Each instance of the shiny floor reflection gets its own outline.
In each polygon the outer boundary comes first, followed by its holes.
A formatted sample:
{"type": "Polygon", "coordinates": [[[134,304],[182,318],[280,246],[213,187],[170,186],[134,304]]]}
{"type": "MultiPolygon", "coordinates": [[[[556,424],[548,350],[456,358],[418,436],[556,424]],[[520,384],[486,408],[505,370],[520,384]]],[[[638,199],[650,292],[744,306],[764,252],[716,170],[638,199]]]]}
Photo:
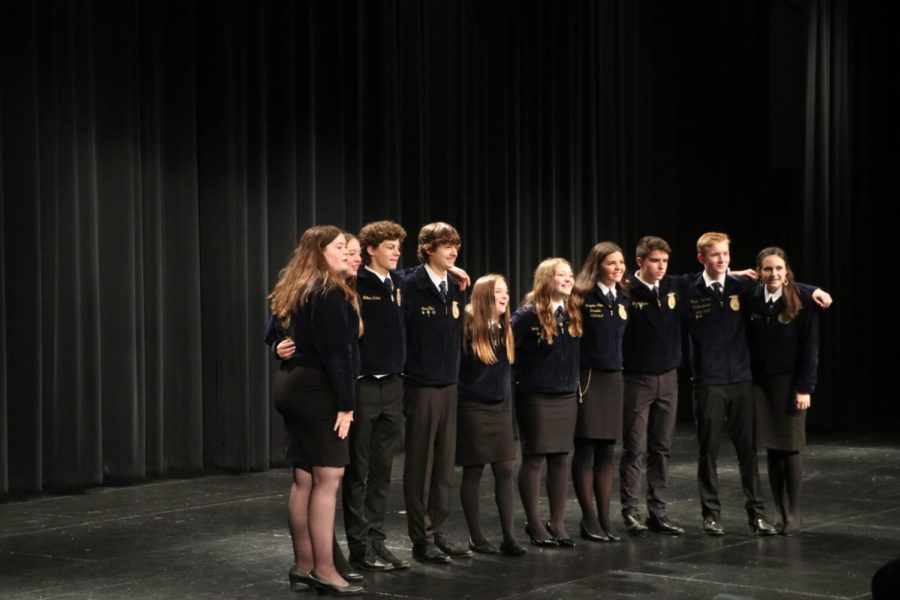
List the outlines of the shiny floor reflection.
{"type": "MultiPolygon", "coordinates": [[[[368,596],[411,599],[653,598],[666,599],[828,599],[868,597],[871,576],[880,565],[900,554],[900,444],[884,438],[814,438],[806,456],[804,529],[799,537],[758,538],[747,533],[734,450],[724,443],[720,465],[725,537],[712,538],[702,535],[695,479],[696,444],[690,426],[680,427],[672,460],[670,518],[688,531],[677,539],[653,534],[605,544],[579,540],[575,549],[539,550],[531,546],[525,557],[483,556],[436,566],[414,563],[412,570],[366,575],[368,596]]],[[[132,486],[99,488],[80,495],[52,496],[0,504],[0,597],[6,599],[295,598],[313,595],[289,592],[286,578],[292,555],[284,517],[290,473],[284,468],[265,473],[172,479],[132,486]]],[[[388,544],[400,557],[411,558],[400,492],[401,456],[395,465],[388,544]]],[[[500,534],[491,492],[492,481],[487,471],[482,483],[482,518],[485,531],[499,544],[500,534]]],[[[452,539],[464,544],[467,535],[460,508],[454,508],[452,539]]],[[[571,533],[578,533],[579,511],[571,492],[567,520],[571,533]]],[[[520,529],[524,519],[519,507],[516,519],[520,529]]]]}

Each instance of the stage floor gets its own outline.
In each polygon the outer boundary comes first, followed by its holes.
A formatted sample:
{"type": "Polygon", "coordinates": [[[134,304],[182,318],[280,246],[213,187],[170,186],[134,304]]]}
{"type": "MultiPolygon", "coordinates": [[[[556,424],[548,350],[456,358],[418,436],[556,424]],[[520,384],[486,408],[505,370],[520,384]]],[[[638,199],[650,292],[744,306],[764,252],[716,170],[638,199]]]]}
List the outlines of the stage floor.
{"type": "MultiPolygon", "coordinates": [[[[478,555],[440,567],[413,563],[412,570],[366,575],[367,595],[390,599],[578,599],[651,597],[657,599],[828,599],[869,597],[871,576],[880,565],[900,555],[900,443],[886,437],[814,437],[806,455],[804,530],[799,537],[756,538],[747,533],[734,450],[723,440],[719,471],[726,536],[715,539],[702,535],[695,479],[695,441],[690,426],[679,426],[671,472],[670,518],[688,531],[676,539],[650,533],[607,545],[578,540],[576,549],[538,550],[532,547],[523,558],[478,555]]],[[[58,495],[0,504],[0,598],[7,600],[51,598],[132,599],[231,598],[294,598],[313,595],[290,593],[286,575],[292,559],[285,518],[289,470],[277,469],[264,473],[171,479],[124,487],[103,487],[78,495],[58,495]]],[[[394,469],[388,544],[401,557],[410,558],[400,486],[401,456],[394,469]]],[[[499,530],[491,491],[493,480],[487,471],[482,483],[482,518],[485,530],[499,544],[499,530]]],[[[459,503],[454,508],[451,539],[465,543],[467,534],[459,503]]],[[[570,489],[567,522],[572,535],[578,532],[579,510],[570,489]]],[[[759,453],[767,506],[771,509],[763,453],[759,453]]],[[[518,506],[516,523],[521,530],[524,518],[518,506]]],[[[611,508],[618,516],[618,501],[611,508]]]]}

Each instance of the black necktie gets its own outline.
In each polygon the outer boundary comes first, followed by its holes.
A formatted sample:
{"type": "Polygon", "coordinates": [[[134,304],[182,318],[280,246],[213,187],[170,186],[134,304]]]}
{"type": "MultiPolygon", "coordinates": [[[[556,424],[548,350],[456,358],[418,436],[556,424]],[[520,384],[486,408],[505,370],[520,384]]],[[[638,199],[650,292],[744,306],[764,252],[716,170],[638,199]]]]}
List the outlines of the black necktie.
{"type": "Polygon", "coordinates": [[[392,295],[394,287],[392,279],[388,276],[383,282],[385,286],[388,291],[388,293],[392,295]]]}
{"type": "Polygon", "coordinates": [[[558,306],[554,313],[556,322],[561,325],[565,322],[565,314],[562,306],[558,306]]]}
{"type": "Polygon", "coordinates": [[[611,289],[607,293],[607,299],[610,306],[612,306],[615,302],[615,298],[611,289]]]}
{"type": "Polygon", "coordinates": [[[722,298],[722,287],[721,283],[717,282],[713,282],[712,287],[714,297],[721,302],[722,298]]]}
{"type": "Polygon", "coordinates": [[[446,302],[447,296],[447,286],[446,281],[442,280],[439,285],[439,290],[442,300],[446,302]]]}
{"type": "Polygon", "coordinates": [[[657,301],[658,303],[659,299],[659,291],[658,286],[653,286],[652,288],[652,292],[653,296],[657,301]]]}
{"type": "Polygon", "coordinates": [[[774,300],[770,298],[767,303],[767,309],[768,315],[772,316],[774,305],[774,300]]]}

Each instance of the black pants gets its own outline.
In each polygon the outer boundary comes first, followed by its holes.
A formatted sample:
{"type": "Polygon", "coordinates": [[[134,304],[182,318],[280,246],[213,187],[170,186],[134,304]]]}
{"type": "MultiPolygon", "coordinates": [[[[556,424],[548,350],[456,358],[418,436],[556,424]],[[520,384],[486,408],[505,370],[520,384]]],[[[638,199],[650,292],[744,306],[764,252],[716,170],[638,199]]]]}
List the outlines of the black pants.
{"type": "Polygon", "coordinates": [[[622,514],[637,516],[639,509],[643,454],[647,455],[647,509],[649,513],[659,517],[666,516],[666,496],[668,467],[677,414],[678,382],[677,370],[673,369],[661,374],[625,374],[624,380],[623,449],[620,462],[620,495],[622,514]]]}
{"type": "Polygon", "coordinates": [[[406,453],[404,467],[403,484],[409,535],[414,544],[434,542],[434,536],[445,534],[450,513],[455,463],[457,407],[457,386],[453,384],[441,387],[419,387],[406,385],[404,391],[404,415],[406,419],[406,453]]]}
{"type": "Polygon", "coordinates": [[[755,443],[755,415],[751,381],[733,384],[702,386],[694,386],[694,414],[699,444],[698,483],[703,517],[711,515],[718,517],[721,509],[718,492],[717,457],[722,433],[726,428],[735,446],[737,454],[743,491],[746,499],[745,507],[749,517],[764,516],[764,512],[755,443]]]}
{"type": "Polygon", "coordinates": [[[402,412],[403,382],[399,375],[391,375],[382,378],[364,377],[357,381],[358,401],[349,433],[350,451],[350,463],[346,468],[342,486],[342,502],[344,518],[344,525],[351,556],[362,559],[371,540],[385,540],[384,524],[393,458],[397,450],[402,430],[402,412]]]}

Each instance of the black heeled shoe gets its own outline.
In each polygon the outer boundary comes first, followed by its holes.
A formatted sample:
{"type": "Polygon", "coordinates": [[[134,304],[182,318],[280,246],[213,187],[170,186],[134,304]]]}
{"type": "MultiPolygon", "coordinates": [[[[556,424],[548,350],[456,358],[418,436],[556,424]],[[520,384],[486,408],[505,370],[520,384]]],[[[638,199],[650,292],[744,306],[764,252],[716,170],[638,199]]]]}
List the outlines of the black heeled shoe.
{"type": "Polygon", "coordinates": [[[502,554],[515,557],[521,556],[527,553],[526,549],[514,540],[510,541],[503,541],[500,546],[499,549],[502,554]]]}
{"type": "Polygon", "coordinates": [[[326,594],[337,596],[345,596],[358,595],[363,594],[365,590],[363,586],[349,584],[345,586],[341,586],[330,583],[316,576],[314,572],[310,572],[309,577],[315,587],[317,594],[321,595],[326,594]]]}
{"type": "Polygon", "coordinates": [[[550,534],[556,538],[557,545],[561,547],[572,548],[576,547],[575,546],[575,542],[571,537],[561,538],[557,536],[553,530],[549,521],[545,523],[546,529],[550,534]]]}
{"type": "Polygon", "coordinates": [[[610,541],[606,535],[596,534],[591,532],[587,527],[583,519],[580,522],[580,534],[582,538],[590,541],[597,542],[601,542],[605,543],[610,541]]]}
{"type": "Polygon", "coordinates": [[[468,546],[469,550],[477,553],[486,554],[499,554],[499,550],[492,544],[488,541],[481,542],[477,543],[470,538],[468,541],[468,546]]]}
{"type": "Polygon", "coordinates": [[[620,542],[620,537],[613,531],[603,531],[607,538],[607,541],[612,542],[620,542]]]}
{"type": "Polygon", "coordinates": [[[299,572],[294,564],[289,571],[289,583],[291,592],[305,591],[316,586],[308,574],[306,574],[299,572]]]}
{"type": "Polygon", "coordinates": [[[545,548],[558,547],[559,544],[556,538],[538,539],[531,533],[529,525],[526,523],[524,528],[525,532],[529,539],[531,544],[538,547],[545,548]]]}

